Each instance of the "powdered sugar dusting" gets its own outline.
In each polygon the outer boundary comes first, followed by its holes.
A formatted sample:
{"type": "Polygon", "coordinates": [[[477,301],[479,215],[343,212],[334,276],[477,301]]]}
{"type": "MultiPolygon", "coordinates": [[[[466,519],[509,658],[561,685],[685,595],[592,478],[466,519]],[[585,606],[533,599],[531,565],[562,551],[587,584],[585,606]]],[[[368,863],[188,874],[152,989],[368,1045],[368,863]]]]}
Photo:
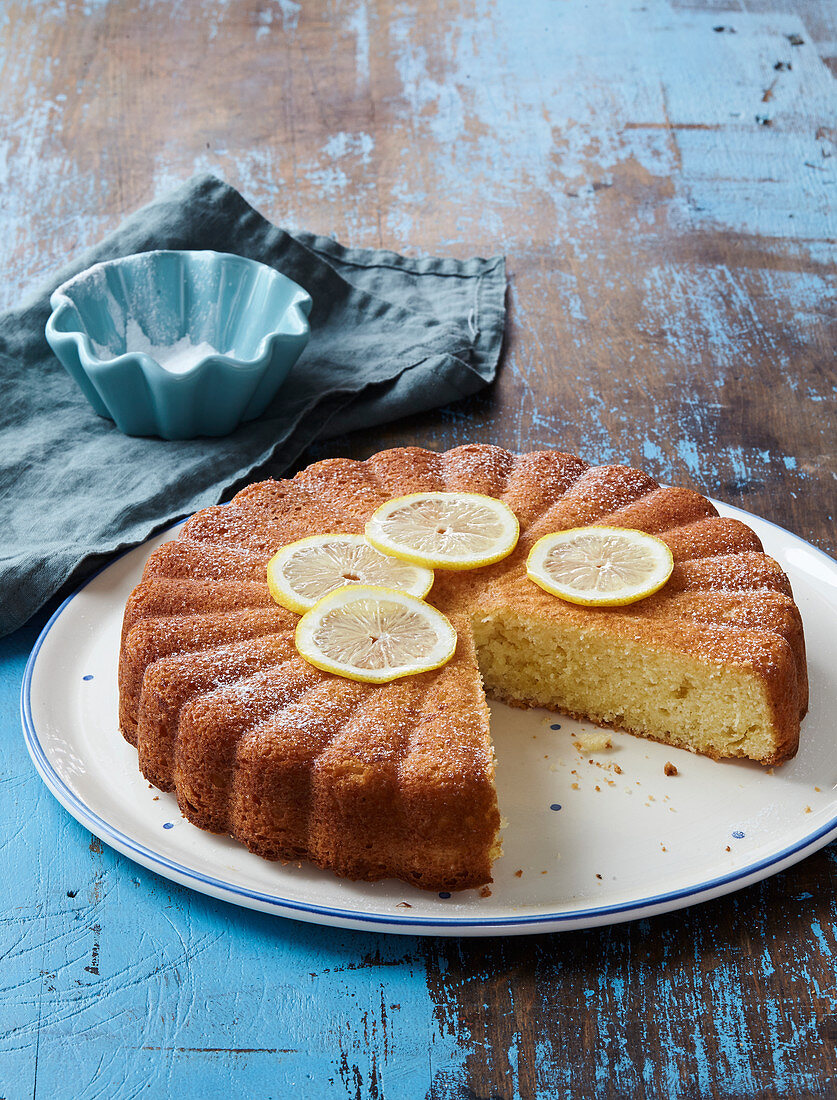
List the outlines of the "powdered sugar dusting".
{"type": "Polygon", "coordinates": [[[191,369],[209,356],[220,354],[219,349],[204,340],[194,343],[188,333],[172,344],[158,344],[152,342],[134,318],[128,318],[125,331],[125,352],[116,353],[108,347],[94,344],[97,354],[103,359],[115,358],[116,354],[135,353],[142,353],[152,357],[163,369],[175,374],[183,373],[191,369]]]}

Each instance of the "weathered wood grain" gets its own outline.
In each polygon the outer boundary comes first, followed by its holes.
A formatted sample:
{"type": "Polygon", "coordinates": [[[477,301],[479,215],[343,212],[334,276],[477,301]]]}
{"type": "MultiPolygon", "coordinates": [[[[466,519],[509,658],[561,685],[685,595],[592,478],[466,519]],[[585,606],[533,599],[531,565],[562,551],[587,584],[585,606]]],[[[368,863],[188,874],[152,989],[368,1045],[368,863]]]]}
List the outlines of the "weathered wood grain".
{"type": "MultiPolygon", "coordinates": [[[[0,6],[0,304],[8,304],[137,206],[197,170],[216,169],[277,223],[334,235],[346,244],[455,255],[507,253],[511,282],[506,364],[492,392],[412,420],[318,445],[300,461],[412,442],[440,448],[478,439],[514,448],[561,447],[596,461],[626,461],[774,519],[834,554],[835,456],[834,283],[837,21],[829,0],[564,0],[235,0],[9,3],[0,6]]],[[[21,664],[41,620],[3,642],[4,835],[0,853],[4,890],[1,1094],[10,1097],[246,1096],[468,1100],[558,1097],[820,1097],[837,1091],[834,848],[740,895],[690,911],[599,931],[504,941],[426,941],[321,930],[233,909],[166,883],[97,844],[65,814],[34,775],[16,729],[21,664]]]]}

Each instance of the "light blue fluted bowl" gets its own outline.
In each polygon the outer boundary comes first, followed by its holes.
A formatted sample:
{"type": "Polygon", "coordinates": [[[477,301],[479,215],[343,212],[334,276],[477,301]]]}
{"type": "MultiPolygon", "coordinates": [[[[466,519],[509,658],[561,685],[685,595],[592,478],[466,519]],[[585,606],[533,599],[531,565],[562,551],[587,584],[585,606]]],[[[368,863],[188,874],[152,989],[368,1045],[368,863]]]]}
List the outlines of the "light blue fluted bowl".
{"type": "Polygon", "coordinates": [[[262,414],[308,342],[311,298],[302,287],[272,268],[242,257],[210,251],[152,251],[97,264],[56,288],[50,299],[52,311],[46,326],[46,339],[99,416],[111,418],[123,433],[136,436],[159,436],[167,440],[226,435],[240,423],[262,414]]]}

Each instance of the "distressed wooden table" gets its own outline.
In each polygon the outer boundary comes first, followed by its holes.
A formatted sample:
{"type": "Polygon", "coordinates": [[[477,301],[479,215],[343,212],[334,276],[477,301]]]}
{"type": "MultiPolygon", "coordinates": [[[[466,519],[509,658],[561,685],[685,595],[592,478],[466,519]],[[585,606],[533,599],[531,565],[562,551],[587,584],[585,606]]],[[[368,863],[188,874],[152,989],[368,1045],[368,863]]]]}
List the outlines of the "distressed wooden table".
{"type": "MultiPolygon", "coordinates": [[[[198,170],[215,169],[277,223],[331,234],[347,244],[461,256],[506,252],[510,274],[508,346],[498,385],[474,399],[381,430],[323,444],[302,461],[340,454],[358,457],[406,441],[436,448],[487,440],[515,449],[560,447],[599,461],[624,461],[762,514],[834,554],[835,396],[833,305],[837,39],[834,0],[317,0],[202,0],[194,3],[8,2],[0,5],[0,294],[6,306],[145,201],[198,170]]],[[[836,861],[833,847],[759,886],[690,911],[596,931],[496,941],[425,940],[322,929],[240,910],[174,886],[103,847],[62,810],[35,775],[20,738],[17,705],[22,666],[44,615],[3,642],[2,1031],[0,1093],[5,1098],[292,1097],[475,1100],[560,1097],[821,1097],[837,1095],[836,861]]]]}

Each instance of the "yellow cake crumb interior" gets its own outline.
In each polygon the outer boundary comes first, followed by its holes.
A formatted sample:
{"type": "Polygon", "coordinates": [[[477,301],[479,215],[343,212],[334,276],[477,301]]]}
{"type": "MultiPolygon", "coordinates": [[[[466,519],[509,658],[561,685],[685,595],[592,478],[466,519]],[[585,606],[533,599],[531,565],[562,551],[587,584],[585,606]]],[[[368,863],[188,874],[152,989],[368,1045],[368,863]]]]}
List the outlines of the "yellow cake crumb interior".
{"type": "Polygon", "coordinates": [[[713,663],[666,651],[655,652],[646,642],[640,644],[577,627],[525,617],[505,608],[502,614],[481,615],[472,620],[478,659],[487,694],[507,702],[555,709],[715,757],[744,756],[757,759],[768,757],[774,751],[769,704],[760,681],[744,669],[714,667],[713,663]]]}

